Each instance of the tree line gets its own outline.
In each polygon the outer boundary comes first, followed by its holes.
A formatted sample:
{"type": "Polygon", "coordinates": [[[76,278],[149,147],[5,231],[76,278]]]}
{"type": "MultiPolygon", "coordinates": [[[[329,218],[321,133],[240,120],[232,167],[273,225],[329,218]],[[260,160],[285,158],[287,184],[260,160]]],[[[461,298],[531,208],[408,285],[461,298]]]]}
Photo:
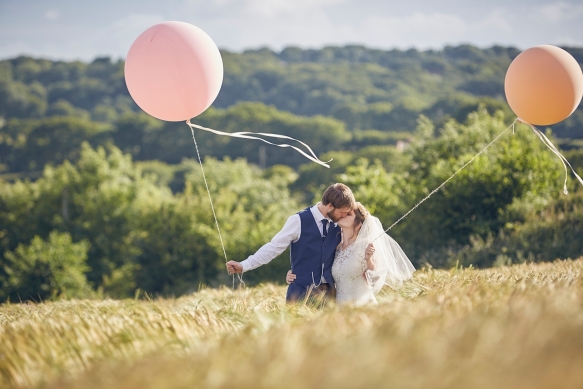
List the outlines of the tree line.
{"type": "MultiPolygon", "coordinates": [[[[218,109],[225,109],[242,102],[257,102],[301,116],[326,116],[343,123],[348,133],[363,132],[375,137],[398,137],[401,132],[411,132],[415,127],[417,118],[421,113],[440,125],[451,118],[461,121],[480,104],[486,105],[491,113],[502,109],[509,118],[513,117],[504,100],[503,81],[508,64],[520,53],[516,48],[495,46],[487,49],[480,49],[467,44],[437,51],[397,50],[377,50],[359,46],[329,47],[318,50],[304,50],[290,46],[278,52],[267,49],[251,50],[240,53],[222,51],[225,67],[225,77],[222,89],[214,105],[218,109]]],[[[114,125],[126,114],[140,111],[129,96],[123,77],[123,60],[113,61],[109,58],[98,58],[90,63],[54,61],[25,57],[0,61],[0,116],[5,121],[12,119],[36,119],[64,116],[81,118],[93,122],[114,125]]],[[[553,127],[555,133],[559,138],[582,139],[583,112],[579,108],[570,119],[553,127]]],[[[579,62],[583,64],[583,48],[565,47],[579,62]]]]}
{"type": "MultiPolygon", "coordinates": [[[[191,292],[204,283],[214,286],[232,283],[223,270],[225,259],[215,227],[189,129],[185,124],[161,122],[140,111],[129,96],[123,80],[123,62],[101,57],[90,63],[54,61],[21,57],[0,62],[0,300],[44,299],[63,295],[73,297],[100,295],[128,297],[140,290],[167,296],[191,292]]],[[[351,186],[357,198],[388,227],[466,162],[512,122],[514,117],[503,100],[502,82],[506,68],[519,51],[509,48],[480,49],[466,45],[435,51],[384,51],[352,46],[307,50],[291,47],[278,52],[265,49],[236,53],[222,52],[225,65],[225,83],[215,105],[194,120],[201,125],[225,131],[273,132],[294,137],[308,143],[323,160],[333,159],[330,170],[309,162],[291,150],[195,131],[229,259],[244,259],[274,235],[289,215],[315,202],[326,186],[339,180],[351,186]]],[[[403,247],[416,266],[490,266],[531,261],[582,256],[583,196],[572,180],[569,197],[561,194],[562,166],[526,127],[518,125],[514,134],[509,133],[389,232],[403,247]]],[[[564,154],[581,174],[583,165],[581,108],[548,135],[568,149],[564,154]]],[[[282,282],[289,265],[286,252],[269,265],[243,276],[249,285],[265,281],[282,282]]],[[[583,49],[567,48],[579,62],[583,62],[583,49]]]]}
{"type": "MultiPolygon", "coordinates": [[[[137,161],[114,145],[94,147],[83,141],[76,161],[46,166],[37,180],[2,181],[0,187],[1,299],[49,298],[56,295],[81,296],[100,294],[117,297],[133,296],[137,289],[161,295],[177,295],[196,290],[200,284],[231,285],[224,271],[224,257],[198,164],[192,159],[173,165],[158,161],[137,161]],[[178,191],[170,189],[179,174],[183,187],[178,191]]],[[[560,163],[525,126],[517,126],[515,135],[510,132],[390,232],[417,266],[485,266],[581,256],[583,243],[579,238],[583,224],[583,191],[571,181],[572,195],[561,195],[562,172],[560,163]]],[[[322,157],[335,157],[331,170],[312,164],[302,164],[297,170],[281,164],[262,169],[241,158],[205,158],[204,166],[221,229],[228,258],[241,260],[256,250],[276,233],[289,215],[314,202],[328,184],[341,180],[352,187],[356,197],[388,227],[448,177],[508,125],[502,112],[492,114],[481,108],[461,124],[453,120],[438,128],[426,117],[419,118],[411,145],[402,151],[390,146],[370,146],[355,152],[330,152],[322,157]]],[[[283,282],[289,264],[288,253],[284,253],[269,265],[243,276],[249,285],[263,281],[283,282]]]]}

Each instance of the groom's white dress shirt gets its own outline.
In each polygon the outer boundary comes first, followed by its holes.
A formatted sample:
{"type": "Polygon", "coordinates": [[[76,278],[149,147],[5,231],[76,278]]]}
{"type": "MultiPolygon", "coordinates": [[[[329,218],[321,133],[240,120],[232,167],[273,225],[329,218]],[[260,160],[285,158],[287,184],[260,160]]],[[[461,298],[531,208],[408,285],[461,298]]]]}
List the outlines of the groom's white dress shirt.
{"type": "MultiPolygon", "coordinates": [[[[244,272],[251,270],[268,263],[283,252],[290,244],[298,241],[301,234],[301,222],[299,214],[294,214],[288,218],[282,229],[274,236],[272,240],[261,247],[257,252],[241,262],[242,267],[244,272]]],[[[321,213],[318,208],[319,203],[310,208],[312,214],[322,237],[323,231],[322,219],[328,219],[329,225],[333,222],[321,213]]]]}

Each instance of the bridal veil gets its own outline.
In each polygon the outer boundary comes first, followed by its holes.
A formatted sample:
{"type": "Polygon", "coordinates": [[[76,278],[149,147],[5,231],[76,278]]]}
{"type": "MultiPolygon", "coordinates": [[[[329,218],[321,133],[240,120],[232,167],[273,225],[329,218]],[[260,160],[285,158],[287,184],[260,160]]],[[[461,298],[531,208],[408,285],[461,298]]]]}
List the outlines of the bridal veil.
{"type": "Polygon", "coordinates": [[[375,254],[372,256],[375,263],[375,270],[366,270],[365,275],[368,282],[372,287],[375,294],[379,292],[385,284],[394,289],[400,287],[404,281],[410,279],[415,269],[411,262],[406,255],[397,242],[387,234],[385,232],[379,219],[369,214],[365,219],[358,235],[357,242],[366,247],[369,243],[373,242],[375,249],[375,254]]]}

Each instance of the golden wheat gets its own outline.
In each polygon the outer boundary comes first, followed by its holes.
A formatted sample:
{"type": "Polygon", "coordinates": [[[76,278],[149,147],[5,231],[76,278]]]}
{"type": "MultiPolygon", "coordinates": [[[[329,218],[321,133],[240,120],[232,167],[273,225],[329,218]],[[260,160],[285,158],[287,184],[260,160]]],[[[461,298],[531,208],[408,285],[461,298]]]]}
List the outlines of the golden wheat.
{"type": "Polygon", "coordinates": [[[105,301],[62,301],[37,304],[3,304],[0,308],[0,385],[10,387],[81,388],[231,388],[350,388],[354,387],[437,388],[582,388],[583,383],[583,259],[540,264],[527,264],[489,269],[421,270],[400,291],[384,290],[378,297],[380,305],[357,308],[329,306],[318,308],[313,304],[285,305],[285,287],[268,284],[236,291],[209,289],[177,299],[105,301]]]}

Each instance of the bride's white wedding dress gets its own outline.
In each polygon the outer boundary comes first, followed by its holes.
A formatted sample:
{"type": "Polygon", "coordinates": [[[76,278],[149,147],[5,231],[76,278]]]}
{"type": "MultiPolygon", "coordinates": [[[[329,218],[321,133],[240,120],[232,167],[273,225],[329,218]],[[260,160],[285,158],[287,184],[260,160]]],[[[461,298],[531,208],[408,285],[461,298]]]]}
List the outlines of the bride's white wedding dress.
{"type": "Polygon", "coordinates": [[[372,303],[373,304],[377,303],[372,286],[369,283],[365,275],[366,265],[364,258],[365,246],[359,242],[355,242],[343,250],[341,244],[338,246],[332,268],[332,272],[336,285],[336,304],[342,304],[351,303],[358,306],[372,303]]]}
{"type": "Polygon", "coordinates": [[[337,249],[332,269],[336,290],[336,303],[341,304],[351,303],[355,305],[376,304],[375,294],[379,292],[385,284],[394,289],[400,287],[404,281],[411,278],[415,269],[397,242],[386,234],[378,218],[368,214],[358,234],[356,241],[345,249],[342,249],[342,242],[337,249]],[[375,270],[367,270],[365,259],[365,249],[371,241],[375,247],[375,253],[372,258],[375,264],[375,270]]]}

